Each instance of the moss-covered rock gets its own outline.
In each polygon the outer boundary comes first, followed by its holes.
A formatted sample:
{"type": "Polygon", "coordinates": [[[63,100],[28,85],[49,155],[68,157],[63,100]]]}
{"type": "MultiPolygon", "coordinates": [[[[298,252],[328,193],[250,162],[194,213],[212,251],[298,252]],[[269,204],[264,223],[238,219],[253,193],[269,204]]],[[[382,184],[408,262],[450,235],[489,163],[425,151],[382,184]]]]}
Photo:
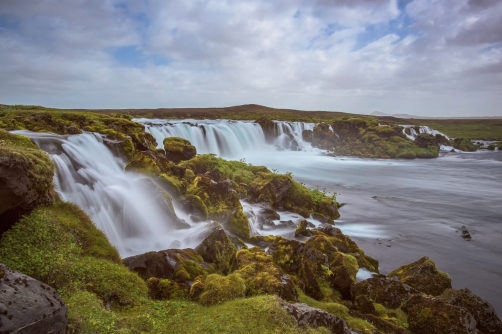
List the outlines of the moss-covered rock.
{"type": "Polygon", "coordinates": [[[263,117],[262,117],[258,119],[254,122],[260,125],[264,133],[266,141],[269,143],[273,143],[275,139],[276,135],[276,127],[275,123],[271,120],[267,118],[263,117]]]}
{"type": "Polygon", "coordinates": [[[226,274],[230,272],[231,264],[235,257],[237,250],[236,248],[219,223],[212,223],[208,229],[208,234],[200,245],[196,247],[196,251],[200,254],[204,261],[209,263],[213,263],[215,268],[219,273],[226,274]]]}
{"type": "Polygon", "coordinates": [[[149,292],[149,296],[153,299],[159,300],[172,299],[184,299],[188,296],[189,292],[189,288],[187,285],[178,283],[168,279],[160,279],[153,277],[147,280],[146,282],[149,292]]]}
{"type": "Polygon", "coordinates": [[[277,237],[269,247],[267,254],[272,255],[273,261],[282,269],[287,273],[297,275],[300,281],[300,285],[306,294],[316,299],[322,298],[322,294],[319,283],[326,280],[327,274],[326,270],[328,264],[326,256],[310,246],[294,240],[288,240],[281,237],[277,237]]]}
{"type": "Polygon", "coordinates": [[[409,328],[413,333],[464,333],[475,334],[476,322],[472,315],[461,308],[444,302],[432,297],[416,294],[411,297],[401,308],[407,313],[409,328]]]}
{"type": "Polygon", "coordinates": [[[152,277],[170,279],[180,283],[185,283],[189,281],[193,281],[198,275],[205,275],[216,270],[210,264],[206,263],[197,251],[189,248],[190,249],[170,249],[157,252],[151,252],[126,258],[122,262],[131,270],[139,274],[142,278],[146,280],[152,277]]]}
{"type": "Polygon", "coordinates": [[[236,298],[244,297],[246,291],[246,287],[243,278],[236,274],[231,274],[227,276],[221,276],[217,274],[212,274],[206,277],[204,284],[204,291],[199,298],[199,302],[204,305],[211,305],[223,303],[236,298]]]}
{"type": "Polygon", "coordinates": [[[51,204],[54,199],[53,186],[52,182],[54,173],[54,166],[49,156],[38,148],[29,138],[19,135],[15,135],[0,129],[0,182],[2,185],[0,188],[0,234],[7,230],[23,215],[27,214],[38,205],[44,205],[51,204]]]}
{"type": "Polygon", "coordinates": [[[463,309],[472,315],[476,321],[476,329],[483,334],[488,333],[493,334],[498,333],[502,333],[502,321],[497,315],[492,305],[482,299],[474,294],[468,289],[455,290],[453,289],[447,289],[437,299],[451,305],[457,306],[463,309]]]}
{"type": "Polygon", "coordinates": [[[353,256],[339,252],[334,255],[334,257],[330,262],[329,269],[331,273],[329,277],[330,284],[332,288],[340,292],[340,293],[344,299],[349,300],[352,298],[351,292],[351,288],[352,284],[356,282],[356,276],[359,269],[357,261],[353,256]]]}
{"type": "Polygon", "coordinates": [[[262,248],[255,248],[240,250],[236,256],[236,262],[239,269],[234,272],[244,278],[247,289],[246,295],[251,296],[263,294],[272,294],[277,295],[283,299],[289,301],[297,301],[298,297],[297,292],[291,278],[280,269],[273,261],[272,257],[266,254],[262,248]]]}
{"type": "Polygon", "coordinates": [[[177,164],[178,163],[183,160],[189,160],[196,156],[196,149],[189,141],[182,138],[176,137],[169,137],[164,139],[163,143],[167,159],[177,164]]]}
{"type": "Polygon", "coordinates": [[[388,278],[397,277],[402,282],[422,292],[433,296],[437,296],[443,293],[447,289],[451,289],[451,278],[446,273],[436,269],[435,263],[427,257],[423,257],[417,261],[407,265],[405,265],[395,270],[388,274],[388,278]]]}
{"type": "Polygon", "coordinates": [[[383,275],[379,275],[356,283],[350,288],[354,299],[362,295],[366,296],[375,302],[381,304],[387,308],[396,309],[404,302],[410,298],[414,294],[420,293],[419,291],[394,279],[389,279],[383,275]]]}
{"type": "Polygon", "coordinates": [[[295,237],[308,237],[312,235],[312,231],[308,228],[309,226],[309,222],[305,220],[302,220],[298,225],[295,231],[295,237]]]}
{"type": "Polygon", "coordinates": [[[185,211],[190,214],[191,221],[197,222],[204,221],[208,219],[208,210],[206,206],[199,196],[195,195],[187,195],[180,198],[180,201],[185,211]]]}
{"type": "Polygon", "coordinates": [[[451,143],[454,148],[464,151],[469,152],[473,152],[477,150],[477,146],[470,140],[465,138],[454,138],[451,143]]]}

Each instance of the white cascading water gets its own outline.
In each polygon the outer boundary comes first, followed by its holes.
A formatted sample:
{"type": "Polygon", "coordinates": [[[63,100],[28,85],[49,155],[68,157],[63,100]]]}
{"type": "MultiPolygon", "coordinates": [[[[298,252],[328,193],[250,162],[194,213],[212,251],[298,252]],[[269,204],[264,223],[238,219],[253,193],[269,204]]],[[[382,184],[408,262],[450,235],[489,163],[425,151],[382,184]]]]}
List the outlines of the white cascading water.
{"type": "MultiPolygon", "coordinates": [[[[47,133],[37,133],[26,131],[15,132],[30,137],[40,148],[49,153],[56,165],[55,187],[61,199],[79,205],[91,218],[99,229],[105,233],[112,244],[116,246],[121,256],[125,257],[150,251],[169,248],[172,243],[186,247],[193,247],[200,241],[193,237],[206,224],[201,224],[189,230],[178,230],[166,203],[159,199],[159,191],[156,185],[147,178],[138,174],[124,171],[124,162],[114,156],[104,143],[101,135],[89,133],[79,135],[63,136],[47,133]]],[[[188,217],[181,217],[188,221],[188,217]]],[[[178,216],[184,214],[177,212],[178,216]]]]}
{"type": "MultiPolygon", "coordinates": [[[[430,134],[434,136],[438,134],[443,136],[447,139],[450,140],[450,138],[443,133],[442,133],[427,126],[418,126],[419,131],[418,133],[415,129],[417,126],[413,125],[401,125],[403,128],[403,132],[407,137],[409,139],[414,141],[419,134],[423,133],[430,134]],[[406,129],[409,129],[410,134],[406,133],[406,129]]],[[[449,151],[453,149],[453,147],[448,145],[440,145],[440,150],[443,151],[449,151]]]]}
{"type": "Polygon", "coordinates": [[[303,141],[302,136],[302,130],[313,130],[315,124],[311,123],[295,122],[284,122],[276,121],[276,129],[278,136],[273,145],[267,144],[264,133],[260,125],[256,123],[247,121],[213,120],[174,120],[146,119],[135,119],[135,121],[145,126],[145,129],[153,135],[157,141],[159,149],[163,147],[163,140],[168,137],[180,137],[190,141],[197,149],[197,153],[203,154],[208,153],[212,153],[225,158],[240,158],[244,153],[259,152],[265,150],[304,150],[312,148],[310,143],[303,141]]]}

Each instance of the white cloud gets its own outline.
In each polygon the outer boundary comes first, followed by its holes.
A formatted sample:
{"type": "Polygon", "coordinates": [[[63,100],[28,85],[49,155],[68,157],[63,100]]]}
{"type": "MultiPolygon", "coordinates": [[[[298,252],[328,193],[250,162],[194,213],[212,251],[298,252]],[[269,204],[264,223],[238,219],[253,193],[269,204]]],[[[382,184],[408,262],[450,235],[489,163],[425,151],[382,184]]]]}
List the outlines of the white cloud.
{"type": "Polygon", "coordinates": [[[250,103],[309,110],[337,110],[351,112],[403,112],[427,115],[453,113],[467,115],[479,112],[473,105],[482,105],[484,114],[501,115],[502,53],[500,27],[502,7],[497,1],[415,0],[406,6],[405,12],[400,12],[395,0],[328,1],[324,0],[238,1],[90,1],[69,2],[44,0],[36,2],[4,0],[0,5],[0,18],[9,17],[18,23],[0,28],[0,103],[30,103],[61,107],[108,108],[223,106],[250,103]],[[131,67],[114,58],[111,49],[124,46],[135,46],[147,58],[146,65],[131,67]],[[167,64],[157,65],[148,56],[169,59],[167,64]]]}

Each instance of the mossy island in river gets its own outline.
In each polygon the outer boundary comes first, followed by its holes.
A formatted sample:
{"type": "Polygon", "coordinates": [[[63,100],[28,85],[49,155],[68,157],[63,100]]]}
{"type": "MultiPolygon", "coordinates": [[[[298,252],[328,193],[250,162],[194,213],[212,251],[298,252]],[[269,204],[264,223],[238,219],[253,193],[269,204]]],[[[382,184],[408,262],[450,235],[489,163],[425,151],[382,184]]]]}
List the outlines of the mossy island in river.
{"type": "MultiPolygon", "coordinates": [[[[154,190],[156,204],[165,208],[166,220],[178,232],[191,226],[179,216],[181,211],[193,222],[201,222],[202,240],[194,248],[181,248],[174,245],[121,259],[120,254],[82,209],[59,198],[52,181],[56,170],[51,158],[25,136],[0,130],[0,179],[2,183],[0,220],[3,233],[0,244],[0,291],[5,312],[0,315],[0,330],[12,331],[25,325],[16,303],[11,282],[6,279],[21,272],[56,290],[68,308],[67,333],[348,333],[355,331],[366,333],[500,333],[502,324],[491,306],[467,289],[452,290],[451,277],[437,268],[431,259],[423,257],[386,275],[379,274],[379,263],[334,225],[340,214],[336,196],[298,183],[290,173],[280,174],[263,166],[254,166],[242,161],[229,161],[211,154],[198,154],[191,142],[181,138],[171,138],[160,143],[138,123],[131,121],[131,116],[40,109],[4,108],[0,114],[0,127],[9,130],[47,131],[70,136],[86,131],[101,133],[104,143],[123,161],[125,170],[145,175],[143,186],[154,190]],[[283,209],[304,217],[294,229],[295,237],[253,234],[242,200],[262,208],[260,224],[271,224],[283,209]],[[369,272],[371,277],[364,280],[357,278],[360,271],[369,272]],[[321,224],[312,227],[308,217],[315,217],[321,224]]],[[[407,137],[402,128],[395,124],[381,124],[373,118],[358,118],[352,116],[318,124],[304,136],[320,147],[340,154],[387,158],[431,158],[438,155],[437,137],[421,136],[418,144],[407,137]]],[[[51,327],[61,322],[55,311],[34,320],[30,326],[51,327]]],[[[266,119],[258,122],[265,132],[276,130],[266,119]]],[[[29,289],[31,282],[20,280],[15,289],[29,289]]]]}

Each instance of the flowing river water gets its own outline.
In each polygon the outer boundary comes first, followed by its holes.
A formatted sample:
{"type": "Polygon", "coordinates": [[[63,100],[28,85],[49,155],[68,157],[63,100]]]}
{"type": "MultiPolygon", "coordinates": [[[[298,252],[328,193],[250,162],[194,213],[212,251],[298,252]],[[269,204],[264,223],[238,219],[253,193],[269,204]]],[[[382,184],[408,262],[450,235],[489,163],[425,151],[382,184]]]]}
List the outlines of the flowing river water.
{"type": "MultiPolygon", "coordinates": [[[[301,130],[313,128],[313,124],[278,122],[276,126],[277,138],[273,144],[267,144],[261,126],[248,122],[224,121],[170,121],[138,119],[156,138],[161,148],[164,137],[177,136],[188,139],[197,147],[198,153],[214,153],[228,159],[244,159],[249,163],[266,166],[281,173],[292,172],[295,178],[310,187],[336,192],[338,202],[346,204],[340,209],[341,217],[335,224],[346,234],[352,237],[366,253],[380,261],[380,271],[385,274],[400,266],[427,256],[435,262],[438,268],[451,274],[454,288],[468,288],[492,304],[500,316],[502,312],[502,215],[500,201],[502,197],[502,152],[444,153],[438,159],[422,160],[396,160],[332,157],[302,141],[301,130]],[[465,225],[472,237],[471,241],[464,240],[458,230],[465,225]]],[[[177,210],[177,214],[191,225],[190,229],[180,230],[166,216],[166,208],[152,203],[157,203],[151,184],[138,174],[123,172],[124,163],[107,149],[100,135],[87,134],[71,136],[44,135],[22,132],[34,139],[38,145],[51,154],[57,166],[56,182],[61,196],[80,205],[106,234],[123,256],[173,247],[193,247],[200,241],[203,225],[191,222],[187,216],[177,210]]],[[[267,232],[251,226],[254,233],[292,235],[294,230],[267,232]]],[[[281,213],[283,219],[296,218],[290,213],[281,213]]],[[[252,211],[253,207],[243,203],[245,210],[252,211]]]]}

